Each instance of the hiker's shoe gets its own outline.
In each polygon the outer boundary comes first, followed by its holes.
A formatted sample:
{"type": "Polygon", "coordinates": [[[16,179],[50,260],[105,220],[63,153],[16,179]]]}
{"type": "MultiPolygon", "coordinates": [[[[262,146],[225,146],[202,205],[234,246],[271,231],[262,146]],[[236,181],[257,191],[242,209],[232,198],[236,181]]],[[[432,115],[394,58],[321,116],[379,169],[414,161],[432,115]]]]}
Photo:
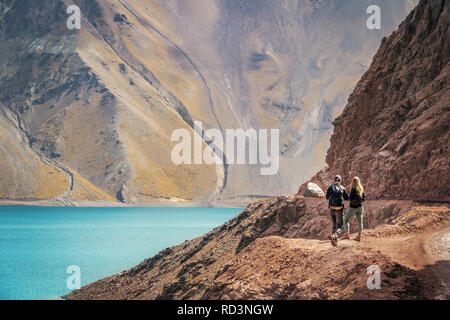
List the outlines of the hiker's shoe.
{"type": "Polygon", "coordinates": [[[360,235],[356,235],[358,236],[353,240],[360,242],[361,240],[361,236],[360,235]]]}
{"type": "Polygon", "coordinates": [[[337,237],[334,235],[330,235],[329,237],[330,243],[331,241],[332,246],[337,247],[337,237]]]}
{"type": "Polygon", "coordinates": [[[350,239],[349,234],[346,233],[342,235],[344,236],[341,237],[342,240],[349,240],[350,239]]]}

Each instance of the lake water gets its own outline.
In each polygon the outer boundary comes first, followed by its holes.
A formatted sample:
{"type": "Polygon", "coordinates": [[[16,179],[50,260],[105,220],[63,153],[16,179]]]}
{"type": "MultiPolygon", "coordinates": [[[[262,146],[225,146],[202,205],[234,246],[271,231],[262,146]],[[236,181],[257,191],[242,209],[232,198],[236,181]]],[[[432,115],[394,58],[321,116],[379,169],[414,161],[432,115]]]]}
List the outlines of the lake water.
{"type": "Polygon", "coordinates": [[[67,273],[67,268],[74,265],[80,268],[81,286],[130,268],[165,248],[199,236],[224,223],[243,210],[232,208],[84,208],[40,207],[0,206],[0,299],[55,299],[69,292],[65,281],[72,275],[67,273]]]}

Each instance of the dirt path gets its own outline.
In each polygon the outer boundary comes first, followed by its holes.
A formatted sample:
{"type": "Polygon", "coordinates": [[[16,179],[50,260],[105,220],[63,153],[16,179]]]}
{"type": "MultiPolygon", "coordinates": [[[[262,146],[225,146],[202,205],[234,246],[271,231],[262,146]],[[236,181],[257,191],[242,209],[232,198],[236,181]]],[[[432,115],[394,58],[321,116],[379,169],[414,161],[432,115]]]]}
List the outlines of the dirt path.
{"type": "MultiPolygon", "coordinates": [[[[386,299],[449,299],[450,261],[450,211],[447,206],[416,206],[408,208],[400,215],[374,229],[364,231],[362,242],[351,240],[340,240],[336,249],[328,241],[297,239],[287,239],[280,237],[271,237],[258,239],[236,257],[228,270],[218,278],[208,293],[210,298],[219,299],[270,299],[274,298],[289,299],[386,299]],[[366,280],[366,267],[371,264],[377,265],[381,269],[383,290],[373,291],[361,286],[366,280]]],[[[355,238],[355,234],[350,237],[355,238]]]]}
{"type": "MultiPolygon", "coordinates": [[[[429,283],[430,288],[434,287],[438,288],[431,298],[436,299],[450,299],[450,226],[449,209],[444,206],[440,207],[417,207],[399,218],[396,225],[389,225],[366,231],[366,235],[361,243],[361,246],[377,250],[399,264],[422,273],[429,283]],[[402,223],[410,223],[410,225],[402,225],[402,223]]],[[[340,242],[344,244],[345,240],[340,242]]]]}
{"type": "Polygon", "coordinates": [[[61,163],[55,160],[49,158],[42,153],[38,150],[34,148],[30,142],[31,140],[29,135],[27,131],[24,127],[20,118],[16,114],[17,127],[18,129],[26,138],[29,144],[30,149],[41,159],[41,161],[60,170],[62,172],[69,178],[70,185],[67,191],[63,194],[53,199],[55,202],[59,203],[63,206],[75,206],[70,197],[72,192],[74,188],[74,176],[72,172],[65,166],[61,163]]]}
{"type": "MultiPolygon", "coordinates": [[[[36,154],[36,155],[43,163],[53,167],[67,176],[70,184],[68,190],[64,193],[53,199],[49,199],[49,200],[60,204],[64,206],[75,206],[71,200],[70,195],[74,187],[74,177],[72,172],[62,164],[57,161],[47,157],[33,146],[30,142],[30,136],[24,127],[23,122],[18,115],[3,104],[1,104],[1,111],[5,118],[5,120],[9,122],[13,128],[17,129],[18,133],[22,136],[23,140],[27,142],[29,149],[36,154]]],[[[13,177],[24,174],[24,168],[9,165],[8,167],[10,171],[10,175],[13,177]],[[21,172],[16,172],[18,170],[21,172]]],[[[13,179],[10,194],[10,198],[15,199],[16,197],[15,192],[15,182],[13,179]]],[[[5,154],[7,158],[7,163],[13,163],[14,159],[9,156],[7,152],[5,154]]]]}
{"type": "Polygon", "coordinates": [[[431,269],[441,281],[441,290],[439,290],[436,299],[450,299],[450,227],[449,227],[439,232],[434,234],[433,234],[426,238],[424,244],[424,248],[427,256],[430,260],[432,264],[431,269]]]}

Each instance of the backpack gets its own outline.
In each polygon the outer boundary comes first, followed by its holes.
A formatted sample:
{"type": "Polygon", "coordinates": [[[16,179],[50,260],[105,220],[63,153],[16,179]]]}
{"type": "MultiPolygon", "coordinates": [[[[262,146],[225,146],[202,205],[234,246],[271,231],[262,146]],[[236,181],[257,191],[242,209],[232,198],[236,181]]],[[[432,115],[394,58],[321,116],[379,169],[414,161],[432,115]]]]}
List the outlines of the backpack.
{"type": "Polygon", "coordinates": [[[334,185],[330,186],[331,190],[329,204],[332,207],[344,207],[343,196],[343,188],[340,184],[340,186],[339,186],[334,185]]]}

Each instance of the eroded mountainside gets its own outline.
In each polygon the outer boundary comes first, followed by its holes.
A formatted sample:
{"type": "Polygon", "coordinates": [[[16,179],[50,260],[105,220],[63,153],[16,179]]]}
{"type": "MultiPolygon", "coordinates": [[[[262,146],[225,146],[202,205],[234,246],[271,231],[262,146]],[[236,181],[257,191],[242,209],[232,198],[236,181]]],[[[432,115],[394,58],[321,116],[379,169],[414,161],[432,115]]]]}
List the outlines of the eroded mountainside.
{"type": "Polygon", "coordinates": [[[84,200],[118,200],[126,202],[199,201],[232,200],[277,193],[292,193],[298,184],[324,166],[323,159],[332,129],[331,122],[340,112],[351,89],[369,64],[382,36],[391,32],[406,15],[412,1],[331,0],[327,1],[157,0],[83,0],[66,1],[1,0],[0,5],[0,107],[11,113],[12,125],[21,132],[23,142],[15,141],[19,151],[7,147],[9,136],[6,125],[1,127],[0,172],[0,198],[18,200],[63,197],[65,202],[84,200]],[[210,128],[224,129],[280,128],[281,155],[279,175],[262,177],[258,166],[173,165],[170,155],[174,143],[170,140],[173,130],[183,128],[191,132],[194,119],[202,121],[204,130],[210,128]],[[367,6],[379,3],[383,11],[383,30],[370,30],[365,27],[367,6]],[[81,30],[68,30],[66,8],[73,3],[81,8],[81,30]]]}
{"type": "MultiPolygon", "coordinates": [[[[369,69],[364,75],[349,98],[349,102],[342,114],[334,122],[335,128],[326,160],[328,167],[311,179],[323,188],[327,187],[336,173],[342,175],[346,186],[356,174],[360,177],[368,190],[368,196],[372,199],[405,199],[427,201],[450,201],[449,159],[450,123],[450,2],[443,0],[421,1],[417,8],[412,12],[393,35],[384,40],[369,69]]],[[[299,192],[304,191],[304,184],[299,192]]]]}

